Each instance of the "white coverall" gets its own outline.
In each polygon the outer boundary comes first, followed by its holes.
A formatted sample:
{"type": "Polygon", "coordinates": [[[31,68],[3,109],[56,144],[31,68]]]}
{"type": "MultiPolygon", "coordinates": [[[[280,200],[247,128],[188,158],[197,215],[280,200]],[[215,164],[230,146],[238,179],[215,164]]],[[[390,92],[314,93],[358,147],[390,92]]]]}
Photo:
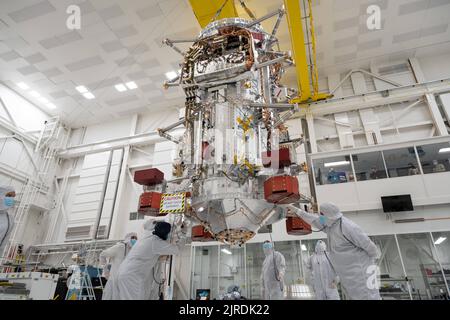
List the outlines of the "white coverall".
{"type": "Polygon", "coordinates": [[[280,300],[284,299],[284,283],[283,279],[285,274],[286,269],[285,258],[280,252],[271,249],[265,253],[266,257],[263,263],[262,270],[261,278],[262,288],[262,295],[264,300],[280,300]]]}
{"type": "Polygon", "coordinates": [[[338,278],[333,268],[330,263],[329,259],[326,252],[326,244],[320,239],[316,244],[315,248],[315,252],[310,258],[306,266],[312,275],[312,282],[314,291],[316,296],[316,300],[340,300],[340,298],[336,285],[338,282],[338,278]]]}
{"type": "Polygon", "coordinates": [[[154,272],[154,268],[158,260],[161,255],[175,255],[179,253],[182,245],[184,245],[184,241],[181,241],[176,245],[162,239],[155,235],[151,234],[145,236],[137,242],[120,266],[117,276],[118,299],[123,300],[145,300],[149,298],[152,290],[152,285],[154,272]]]}
{"type": "Polygon", "coordinates": [[[14,224],[14,219],[8,213],[8,207],[4,203],[4,199],[6,194],[14,191],[14,188],[7,186],[0,186],[0,260],[2,259],[3,255],[13,228],[14,224]]]}
{"type": "Polygon", "coordinates": [[[124,241],[117,242],[115,245],[101,252],[100,257],[100,263],[106,267],[108,263],[108,258],[111,266],[109,273],[108,280],[105,286],[103,291],[102,300],[115,300],[119,298],[114,295],[118,291],[114,289],[116,284],[117,278],[116,280],[118,270],[120,265],[127,255],[132,248],[131,243],[131,237],[137,235],[134,233],[130,233],[125,236],[124,241]]]}
{"type": "Polygon", "coordinates": [[[306,212],[292,205],[288,205],[288,208],[304,220],[327,234],[330,261],[335,270],[346,293],[351,300],[381,300],[378,287],[374,277],[374,266],[376,266],[375,260],[378,256],[378,250],[376,246],[362,230],[359,226],[349,219],[343,216],[338,207],[330,203],[325,203],[320,206],[320,211],[327,219],[326,225],[322,226],[319,221],[319,215],[306,212]]]}

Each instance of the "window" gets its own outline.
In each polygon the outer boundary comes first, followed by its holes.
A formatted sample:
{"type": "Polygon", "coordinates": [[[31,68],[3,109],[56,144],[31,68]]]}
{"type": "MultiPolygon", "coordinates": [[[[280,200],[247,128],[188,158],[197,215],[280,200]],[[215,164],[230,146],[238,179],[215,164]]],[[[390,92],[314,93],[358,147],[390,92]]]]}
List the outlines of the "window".
{"type": "Polygon", "coordinates": [[[405,176],[416,175],[420,174],[420,170],[417,162],[416,155],[414,147],[409,147],[407,148],[383,151],[384,156],[386,164],[388,171],[389,177],[400,177],[405,176]]]}
{"type": "Polygon", "coordinates": [[[433,245],[430,233],[418,233],[416,234],[403,234],[397,235],[400,251],[403,258],[407,276],[411,283],[414,289],[413,293],[418,296],[412,298],[421,300],[428,299],[440,299],[441,292],[438,288],[438,285],[443,284],[443,288],[445,288],[445,284],[442,280],[442,275],[439,263],[438,258],[433,249],[433,245]]]}
{"type": "Polygon", "coordinates": [[[450,171],[450,143],[442,143],[429,145],[419,146],[417,148],[418,153],[424,174],[435,173],[450,171]]]}
{"type": "Polygon", "coordinates": [[[387,178],[387,176],[382,154],[381,152],[371,152],[369,153],[359,154],[353,156],[353,160],[356,178],[357,181],[374,180],[387,178]]]}
{"type": "Polygon", "coordinates": [[[350,181],[354,181],[354,178],[351,165],[350,156],[338,156],[324,159],[318,159],[313,161],[315,173],[316,180],[316,184],[320,185],[329,184],[333,184],[344,183],[350,181]]]}
{"type": "Polygon", "coordinates": [[[145,216],[146,215],[136,212],[130,212],[129,220],[143,220],[145,216]]]}

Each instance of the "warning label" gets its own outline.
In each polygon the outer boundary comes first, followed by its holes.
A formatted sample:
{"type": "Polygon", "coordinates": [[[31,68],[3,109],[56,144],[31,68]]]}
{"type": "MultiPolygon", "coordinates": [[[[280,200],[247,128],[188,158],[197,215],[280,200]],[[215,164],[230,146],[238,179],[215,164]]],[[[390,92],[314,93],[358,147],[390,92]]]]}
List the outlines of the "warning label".
{"type": "Polygon", "coordinates": [[[160,213],[184,213],[185,211],[186,193],[177,193],[173,194],[163,194],[161,200],[160,209],[160,213]]]}

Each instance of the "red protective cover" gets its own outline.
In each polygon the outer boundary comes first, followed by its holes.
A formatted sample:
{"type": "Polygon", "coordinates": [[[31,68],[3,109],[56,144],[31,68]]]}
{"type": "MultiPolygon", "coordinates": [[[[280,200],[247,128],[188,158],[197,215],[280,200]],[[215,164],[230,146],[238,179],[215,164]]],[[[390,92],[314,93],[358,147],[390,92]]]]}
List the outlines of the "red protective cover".
{"type": "Polygon", "coordinates": [[[299,200],[300,198],[298,181],[296,177],[284,175],[285,176],[278,176],[272,177],[268,179],[264,182],[264,194],[266,201],[271,203],[286,204],[293,203],[299,200]]]}
{"type": "Polygon", "coordinates": [[[262,155],[262,162],[264,167],[271,167],[272,163],[272,162],[276,163],[276,159],[278,156],[278,168],[281,168],[286,167],[291,165],[291,162],[289,148],[282,148],[282,149],[263,152],[262,155]]]}
{"type": "Polygon", "coordinates": [[[141,185],[150,186],[158,184],[163,182],[164,178],[164,173],[159,170],[156,168],[150,168],[152,169],[148,169],[137,171],[135,172],[134,177],[134,181],[139,184],[141,185]]]}
{"type": "Polygon", "coordinates": [[[155,192],[146,192],[142,194],[141,195],[139,199],[139,205],[138,212],[145,215],[152,216],[156,216],[160,215],[159,213],[161,198],[161,193],[155,192]]]}
{"type": "Polygon", "coordinates": [[[202,225],[199,225],[192,227],[192,233],[191,237],[192,241],[211,241],[213,240],[213,236],[210,232],[206,231],[204,227],[202,225]]]}
{"type": "Polygon", "coordinates": [[[287,217],[286,222],[286,229],[288,234],[291,235],[306,235],[312,233],[311,226],[302,219],[298,217],[287,217]]]}

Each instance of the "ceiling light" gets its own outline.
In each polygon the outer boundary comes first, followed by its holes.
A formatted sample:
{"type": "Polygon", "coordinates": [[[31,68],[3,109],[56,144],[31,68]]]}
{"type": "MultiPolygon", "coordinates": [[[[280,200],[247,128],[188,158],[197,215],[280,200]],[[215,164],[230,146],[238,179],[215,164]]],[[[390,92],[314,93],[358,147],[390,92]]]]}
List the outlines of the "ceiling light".
{"type": "Polygon", "coordinates": [[[90,100],[95,98],[95,96],[90,92],[85,92],[87,93],[83,93],[83,95],[86,99],[90,100]]]}
{"type": "Polygon", "coordinates": [[[39,101],[45,104],[49,103],[49,100],[43,97],[41,97],[40,96],[39,101]]]}
{"type": "Polygon", "coordinates": [[[198,212],[200,213],[204,211],[204,207],[200,207],[197,209],[197,213],[198,212]]]}
{"type": "Polygon", "coordinates": [[[325,163],[324,165],[325,167],[329,167],[342,166],[348,165],[351,163],[348,161],[338,161],[336,162],[325,163]]]}
{"type": "Polygon", "coordinates": [[[119,84],[115,85],[116,90],[120,92],[128,91],[127,90],[127,89],[124,84],[119,84]]]}
{"type": "Polygon", "coordinates": [[[301,250],[303,251],[307,251],[307,247],[303,244],[301,246],[301,250]]]}
{"type": "Polygon", "coordinates": [[[17,83],[17,86],[22,89],[24,90],[28,90],[29,88],[29,87],[26,83],[22,82],[18,82],[20,83],[17,83]]]}
{"type": "Polygon", "coordinates": [[[128,89],[132,90],[138,88],[137,84],[133,81],[129,82],[127,82],[126,85],[128,88],[128,89]]]}
{"type": "Polygon", "coordinates": [[[178,76],[176,72],[174,71],[170,71],[165,74],[168,80],[173,80],[178,76]]]}
{"type": "Polygon", "coordinates": [[[226,254],[230,255],[233,253],[227,249],[224,248],[220,250],[222,251],[222,252],[226,254]]]}
{"type": "Polygon", "coordinates": [[[449,153],[450,152],[450,148],[441,148],[439,151],[439,153],[449,153]]]}
{"type": "Polygon", "coordinates": [[[76,87],[76,90],[81,93],[84,94],[82,93],[87,93],[88,91],[88,89],[84,86],[80,86],[76,87]]]}
{"type": "Polygon", "coordinates": [[[31,95],[34,97],[39,98],[40,96],[40,94],[36,91],[31,91],[30,94],[31,95]]]}
{"type": "Polygon", "coordinates": [[[438,245],[445,241],[447,238],[445,237],[440,237],[435,241],[435,245],[438,245]]]}
{"type": "Polygon", "coordinates": [[[55,105],[52,103],[47,103],[46,106],[51,109],[56,109],[56,105],[55,105]]]}

